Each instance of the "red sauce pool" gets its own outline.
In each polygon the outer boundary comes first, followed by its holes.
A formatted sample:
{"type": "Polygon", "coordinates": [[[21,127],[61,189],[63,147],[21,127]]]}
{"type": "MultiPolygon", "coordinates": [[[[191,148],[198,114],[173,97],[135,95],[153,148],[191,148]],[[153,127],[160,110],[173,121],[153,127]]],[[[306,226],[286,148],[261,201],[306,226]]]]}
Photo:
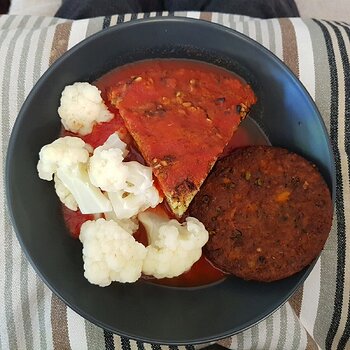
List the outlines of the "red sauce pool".
{"type": "MultiPolygon", "coordinates": [[[[94,148],[103,144],[112,133],[117,131],[124,142],[128,143],[129,153],[125,161],[135,160],[145,165],[143,157],[139,152],[135,143],[126,129],[117,109],[108,103],[106,96],[108,88],[114,85],[119,81],[132,74],[134,64],[130,64],[130,70],[124,68],[121,72],[117,69],[110,72],[103,76],[94,83],[101,91],[101,95],[109,109],[116,116],[109,122],[95,125],[91,134],[82,137],[84,141],[88,143],[94,148]]],[[[225,274],[220,270],[215,267],[203,256],[193,265],[191,269],[180,276],[173,278],[156,279],[145,276],[144,278],[153,283],[171,286],[182,287],[192,287],[210,284],[216,282],[225,278],[225,274]]],[[[255,122],[248,117],[242,122],[223,152],[222,156],[229,154],[235,149],[240,147],[257,144],[269,144],[268,139],[255,122]]],[[[73,238],[78,238],[80,229],[82,223],[88,220],[94,220],[94,216],[81,214],[80,211],[75,212],[68,209],[63,204],[63,213],[66,224],[73,238]]],[[[164,215],[170,218],[175,218],[165,201],[154,209],[150,209],[160,215],[164,215]]],[[[148,245],[147,234],[141,223],[138,231],[134,233],[135,239],[146,246],[148,245]]],[[[190,64],[197,65],[194,61],[187,61],[186,64],[190,64]]],[[[213,69],[213,65],[207,65],[208,70],[213,69]]],[[[179,65],[179,60],[174,60],[175,65],[179,65]]],[[[157,181],[155,178],[155,185],[159,191],[157,181]]],[[[64,133],[71,135],[77,136],[70,133],[64,133]]],[[[206,65],[199,63],[202,67],[206,65]]]]}

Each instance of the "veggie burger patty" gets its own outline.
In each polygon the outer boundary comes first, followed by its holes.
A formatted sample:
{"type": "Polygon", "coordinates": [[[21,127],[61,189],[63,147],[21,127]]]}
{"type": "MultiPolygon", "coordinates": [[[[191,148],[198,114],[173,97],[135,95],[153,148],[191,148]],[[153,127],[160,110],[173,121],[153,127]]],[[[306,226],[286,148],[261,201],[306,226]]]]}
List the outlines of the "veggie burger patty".
{"type": "Polygon", "coordinates": [[[236,151],[218,162],[190,206],[190,214],[204,223],[210,234],[206,249],[207,257],[216,265],[225,271],[247,280],[272,281],[287,277],[301,270],[315,259],[323,248],[331,228],[333,208],[329,189],[316,167],[300,156],[285,149],[267,146],[251,146],[236,151]]]}

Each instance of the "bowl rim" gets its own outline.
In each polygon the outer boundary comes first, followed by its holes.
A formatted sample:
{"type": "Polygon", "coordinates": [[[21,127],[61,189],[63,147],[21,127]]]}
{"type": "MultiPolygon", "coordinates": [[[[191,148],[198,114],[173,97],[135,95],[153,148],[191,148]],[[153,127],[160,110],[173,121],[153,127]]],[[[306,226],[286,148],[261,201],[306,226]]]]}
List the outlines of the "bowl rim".
{"type": "MultiPolygon", "coordinates": [[[[216,23],[190,17],[174,16],[158,16],[146,18],[135,19],[112,26],[101,30],[84,39],[61,55],[42,75],[34,85],[22,105],[12,128],[7,150],[5,168],[5,184],[6,196],[5,198],[12,225],[15,231],[17,239],[26,257],[35,271],[54,294],[69,307],[87,320],[92,322],[96,325],[117,335],[126,337],[133,340],[162,345],[190,345],[206,343],[216,341],[244,331],[256,325],[264,320],[283,306],[303,283],[310,274],[319,259],[320,255],[305,269],[304,273],[298,282],[285,296],[285,297],[279,305],[266,313],[263,317],[258,317],[248,324],[244,326],[237,332],[228,331],[198,339],[193,339],[178,341],[169,341],[166,343],[160,340],[150,339],[144,336],[139,336],[121,331],[117,332],[110,327],[66,300],[45,277],[28,252],[23,242],[21,233],[18,228],[12,203],[13,203],[11,179],[10,175],[11,161],[11,156],[15,150],[15,142],[21,131],[21,126],[22,122],[26,116],[25,111],[30,104],[37,91],[45,82],[47,76],[60,67],[61,63],[85,46],[109,33],[116,31],[123,30],[142,24],[149,24],[162,22],[169,23],[185,23],[207,27],[215,29],[219,32],[224,32],[237,37],[241,40],[251,45],[256,49],[261,51],[285,71],[299,90],[303,93],[317,115],[322,128],[323,133],[327,136],[326,140],[329,154],[330,154],[330,173],[335,175],[335,163],[332,145],[325,123],[312,97],[303,84],[286,64],[271,51],[255,40],[229,27],[216,23]]],[[[333,207],[333,213],[335,209],[336,180],[335,176],[331,176],[331,191],[333,207]]]]}

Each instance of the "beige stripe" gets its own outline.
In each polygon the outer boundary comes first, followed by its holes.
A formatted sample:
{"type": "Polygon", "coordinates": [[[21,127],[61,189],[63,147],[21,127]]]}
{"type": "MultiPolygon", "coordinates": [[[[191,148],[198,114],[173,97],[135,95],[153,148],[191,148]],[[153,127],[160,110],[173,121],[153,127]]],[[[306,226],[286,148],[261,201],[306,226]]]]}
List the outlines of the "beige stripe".
{"type": "Polygon", "coordinates": [[[231,337],[227,337],[229,338],[222,339],[218,341],[217,340],[217,344],[218,344],[224,347],[229,348],[230,348],[232,342],[232,338],[231,337]]]}
{"type": "Polygon", "coordinates": [[[293,25],[289,19],[285,18],[279,20],[282,34],[283,50],[284,63],[293,71],[296,76],[299,76],[298,52],[297,47],[296,36],[295,31],[293,25]]]}
{"type": "Polygon", "coordinates": [[[72,25],[72,22],[68,22],[66,23],[58,24],[55,32],[52,44],[49,63],[50,65],[60,57],[63,53],[67,51],[69,37],[72,25]]]}
{"type": "Polygon", "coordinates": [[[289,300],[289,302],[294,311],[298,318],[300,316],[301,307],[303,295],[303,286],[300,286],[294,294],[289,300]]]}
{"type": "Polygon", "coordinates": [[[67,319],[67,309],[66,305],[53,294],[52,293],[51,306],[51,319],[53,342],[54,348],[59,350],[66,349],[71,349],[69,341],[67,319]]]}
{"type": "Polygon", "coordinates": [[[210,12],[202,12],[200,15],[200,19],[205,20],[210,22],[212,19],[212,13],[210,12]]]}
{"type": "Polygon", "coordinates": [[[318,347],[316,343],[313,339],[309,334],[307,331],[307,342],[306,349],[304,350],[318,350],[318,347]]]}

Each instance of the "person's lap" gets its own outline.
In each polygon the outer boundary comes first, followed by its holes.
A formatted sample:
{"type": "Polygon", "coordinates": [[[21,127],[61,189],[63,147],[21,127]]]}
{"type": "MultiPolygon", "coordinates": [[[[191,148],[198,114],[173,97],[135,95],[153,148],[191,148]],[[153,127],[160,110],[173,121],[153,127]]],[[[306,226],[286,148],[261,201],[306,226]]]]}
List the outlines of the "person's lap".
{"type": "Polygon", "coordinates": [[[56,13],[56,17],[75,19],[87,18],[117,14],[134,13],[158,11],[202,11],[232,13],[254,17],[265,18],[288,17],[295,17],[300,15],[294,0],[193,0],[123,0],[119,1],[109,0],[99,0],[98,3],[94,0],[64,0],[62,5],[56,13]]]}

